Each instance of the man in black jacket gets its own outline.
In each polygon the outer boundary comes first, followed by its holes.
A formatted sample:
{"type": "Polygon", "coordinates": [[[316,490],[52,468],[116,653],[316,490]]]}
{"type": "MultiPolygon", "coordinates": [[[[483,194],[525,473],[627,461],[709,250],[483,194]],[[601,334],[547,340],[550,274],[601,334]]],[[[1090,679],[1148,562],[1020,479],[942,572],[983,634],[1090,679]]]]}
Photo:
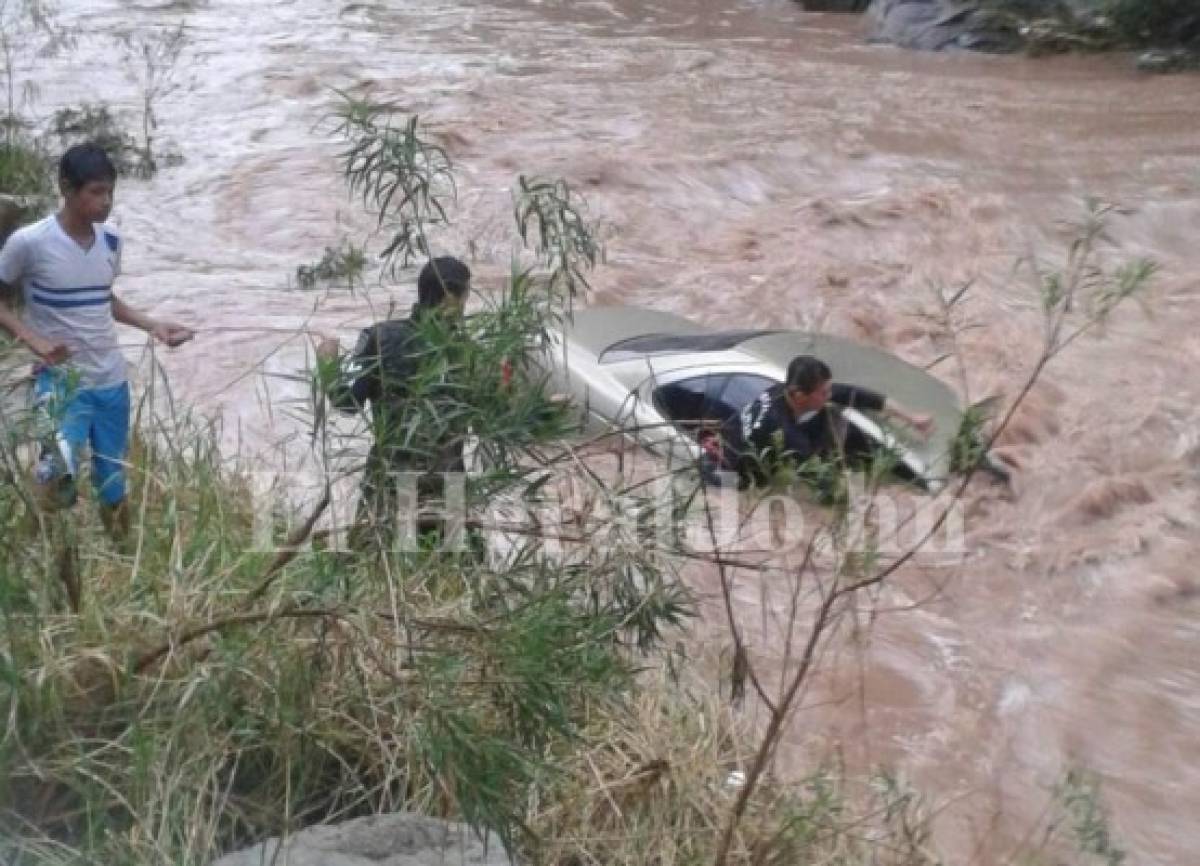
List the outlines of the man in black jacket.
{"type": "MultiPolygon", "coordinates": [[[[438,257],[427,263],[418,276],[418,298],[408,318],[382,321],[363,330],[352,354],[326,382],[326,394],[334,407],[346,413],[361,412],[369,403],[373,440],[361,486],[362,494],[350,540],[351,547],[362,547],[372,531],[380,542],[390,543],[397,516],[399,485],[405,473],[417,473],[417,499],[423,502],[441,494],[444,473],[463,472],[463,436],[436,418],[437,399],[455,365],[448,356],[470,287],[470,269],[454,257],[438,257]],[[418,411],[410,399],[416,395],[426,407],[433,403],[434,412],[418,411]]],[[[340,347],[335,339],[325,338],[317,347],[317,358],[326,363],[340,361],[340,347]]],[[[418,532],[440,529],[440,521],[417,518],[418,532]]]]}
{"type": "Polygon", "coordinates": [[[841,456],[845,444],[846,426],[837,407],[851,407],[882,414],[910,426],[925,436],[932,430],[932,419],[928,416],[911,414],[882,395],[871,390],[832,382],[830,367],[815,357],[804,355],[793,358],[788,367],[785,382],[771,387],[722,426],[720,445],[721,469],[737,472],[740,487],[765,484],[776,466],[785,461],[799,468],[814,458],[825,460],[841,456]]]}

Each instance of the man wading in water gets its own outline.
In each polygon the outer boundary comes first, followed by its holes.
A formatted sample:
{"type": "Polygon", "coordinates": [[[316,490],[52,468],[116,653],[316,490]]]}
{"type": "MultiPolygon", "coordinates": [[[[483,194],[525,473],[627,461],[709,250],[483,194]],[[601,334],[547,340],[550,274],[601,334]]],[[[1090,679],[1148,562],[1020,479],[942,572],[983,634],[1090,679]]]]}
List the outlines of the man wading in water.
{"type": "MultiPolygon", "coordinates": [[[[439,424],[428,412],[419,413],[406,403],[414,397],[437,406],[439,387],[454,367],[453,358],[445,357],[454,344],[470,287],[471,270],[454,257],[438,257],[427,263],[418,276],[417,299],[409,318],[383,321],[363,330],[351,357],[332,375],[322,377],[325,393],[336,408],[347,413],[361,412],[369,402],[373,440],[361,487],[361,497],[349,542],[354,549],[364,548],[373,540],[385,548],[394,542],[399,512],[401,486],[415,475],[417,500],[425,504],[442,493],[444,475],[464,471],[462,434],[439,424]]],[[[316,348],[317,358],[325,364],[338,363],[342,354],[337,340],[325,337],[316,348]]],[[[418,517],[417,530],[422,536],[435,538],[440,534],[441,520],[418,517]]]]}
{"type": "Polygon", "coordinates": [[[824,470],[823,461],[840,460],[845,453],[866,450],[848,441],[849,431],[838,407],[851,407],[878,413],[912,428],[925,437],[933,430],[930,416],[912,414],[883,395],[867,389],[833,382],[830,368],[822,361],[808,354],[793,358],[788,367],[785,382],[772,386],[722,426],[719,440],[705,454],[703,470],[707,480],[716,481],[718,470],[736,471],[740,488],[767,484],[777,466],[787,463],[810,479],[824,500],[835,499],[835,486],[824,470]]]}

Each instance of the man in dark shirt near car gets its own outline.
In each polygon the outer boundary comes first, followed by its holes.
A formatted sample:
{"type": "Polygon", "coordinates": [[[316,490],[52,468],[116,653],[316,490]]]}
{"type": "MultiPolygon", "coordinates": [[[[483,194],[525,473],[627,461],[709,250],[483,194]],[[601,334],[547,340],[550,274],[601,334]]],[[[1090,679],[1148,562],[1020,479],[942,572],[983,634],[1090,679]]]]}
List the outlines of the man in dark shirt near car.
{"type": "MultiPolygon", "coordinates": [[[[435,401],[449,385],[439,380],[453,372],[453,359],[445,356],[454,346],[472,276],[467,265],[453,257],[438,257],[425,264],[418,277],[417,300],[408,318],[381,321],[363,330],[351,356],[324,385],[332,406],[346,413],[361,412],[369,403],[373,440],[363,477],[358,514],[350,535],[351,548],[367,547],[372,536],[384,545],[391,544],[399,505],[397,484],[404,473],[417,473],[417,497],[422,504],[441,495],[444,474],[463,472],[464,435],[448,420],[437,426],[435,413],[416,411],[417,402],[435,401]]],[[[328,364],[341,358],[338,341],[326,337],[317,347],[317,357],[328,364]]],[[[437,536],[441,528],[441,520],[417,517],[418,533],[437,536]]]]}
{"type": "MultiPolygon", "coordinates": [[[[911,427],[925,437],[933,429],[930,416],[912,414],[883,395],[867,389],[833,382],[831,369],[814,356],[800,355],[790,362],[784,382],[771,387],[726,422],[721,429],[719,459],[720,469],[737,473],[740,488],[766,484],[774,467],[785,461],[798,468],[814,458],[828,460],[842,455],[847,431],[838,406],[878,413],[911,427]]],[[[713,461],[709,461],[710,478],[713,461]]]]}

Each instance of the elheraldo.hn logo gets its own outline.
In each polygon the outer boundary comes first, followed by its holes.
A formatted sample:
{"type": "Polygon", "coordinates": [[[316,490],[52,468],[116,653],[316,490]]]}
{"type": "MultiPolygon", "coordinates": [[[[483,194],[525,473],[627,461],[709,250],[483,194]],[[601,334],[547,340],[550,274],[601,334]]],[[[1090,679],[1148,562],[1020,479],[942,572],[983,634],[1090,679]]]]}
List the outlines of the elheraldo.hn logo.
{"type": "MultiPolygon", "coordinates": [[[[371,540],[398,552],[434,549],[449,552],[466,550],[470,543],[510,553],[514,539],[536,540],[537,556],[565,559],[577,555],[582,547],[600,553],[630,546],[653,549],[667,555],[748,552],[760,555],[806,555],[824,563],[846,554],[869,554],[882,559],[909,556],[925,566],[958,564],[966,554],[965,508],[954,497],[929,498],[888,490],[868,490],[860,480],[849,484],[843,501],[834,506],[816,504],[790,492],[748,494],[731,485],[706,489],[674,483],[668,477],[630,491],[598,495],[570,487],[565,490],[541,489],[535,499],[517,493],[491,498],[485,503],[468,503],[466,475],[444,472],[436,484],[420,473],[390,472],[386,513],[373,514],[352,484],[333,490],[317,536],[325,549],[351,548],[355,533],[374,529],[371,540]]],[[[251,484],[254,500],[254,549],[263,552],[277,550],[306,516],[286,505],[280,492],[289,487],[278,473],[257,473],[251,484]]]]}

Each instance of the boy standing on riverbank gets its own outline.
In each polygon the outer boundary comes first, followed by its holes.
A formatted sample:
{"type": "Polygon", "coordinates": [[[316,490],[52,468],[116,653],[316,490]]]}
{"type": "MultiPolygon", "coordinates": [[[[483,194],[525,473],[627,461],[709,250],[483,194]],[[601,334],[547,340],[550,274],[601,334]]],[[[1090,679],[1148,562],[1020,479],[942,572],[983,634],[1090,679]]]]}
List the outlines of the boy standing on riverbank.
{"type": "MultiPolygon", "coordinates": [[[[105,527],[114,540],[122,540],[128,533],[129,515],[126,500],[125,460],[129,436],[130,402],[126,362],[120,350],[115,326],[117,322],[141,329],[168,346],[179,346],[194,337],[190,328],[155,319],[128,306],[111,291],[120,270],[123,245],[119,234],[106,223],[112,207],[117,172],[106,153],[93,143],[69,147],[59,164],[59,184],[64,203],[58,212],[13,233],[0,252],[0,280],[7,295],[18,291],[25,302],[22,315],[0,302],[0,329],[18,340],[37,356],[35,391],[38,401],[49,407],[65,447],[65,471],[73,475],[83,446],[91,445],[93,476],[105,527]]],[[[45,487],[62,481],[39,471],[38,483],[45,487]]]]}

